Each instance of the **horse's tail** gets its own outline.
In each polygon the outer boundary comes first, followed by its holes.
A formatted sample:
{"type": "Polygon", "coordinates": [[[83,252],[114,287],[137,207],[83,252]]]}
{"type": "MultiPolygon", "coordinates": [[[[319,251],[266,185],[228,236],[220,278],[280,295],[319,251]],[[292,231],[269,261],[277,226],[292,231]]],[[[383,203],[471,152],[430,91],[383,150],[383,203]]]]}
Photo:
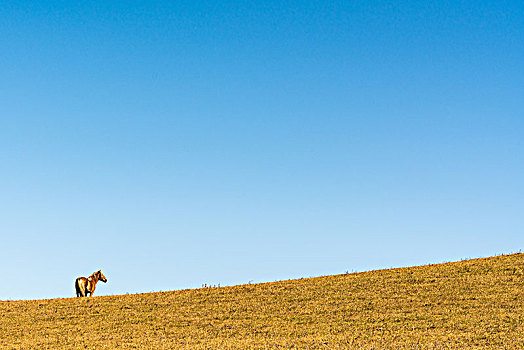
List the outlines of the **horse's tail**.
{"type": "Polygon", "coordinates": [[[76,295],[78,297],[80,293],[80,291],[78,281],[78,277],[75,281],[75,285],[76,295]]]}

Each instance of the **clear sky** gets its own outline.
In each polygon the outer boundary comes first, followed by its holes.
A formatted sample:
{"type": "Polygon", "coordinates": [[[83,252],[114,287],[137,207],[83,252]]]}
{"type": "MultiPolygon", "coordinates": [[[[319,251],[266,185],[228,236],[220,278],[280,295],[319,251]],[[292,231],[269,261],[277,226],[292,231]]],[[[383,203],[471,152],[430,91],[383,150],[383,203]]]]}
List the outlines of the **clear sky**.
{"type": "Polygon", "coordinates": [[[524,245],[524,3],[520,1],[263,1],[3,1],[0,5],[0,262],[0,300],[72,297],[74,278],[102,269],[109,281],[96,287],[98,296],[200,287],[203,283],[229,285],[450,261],[519,251],[524,245]]]}

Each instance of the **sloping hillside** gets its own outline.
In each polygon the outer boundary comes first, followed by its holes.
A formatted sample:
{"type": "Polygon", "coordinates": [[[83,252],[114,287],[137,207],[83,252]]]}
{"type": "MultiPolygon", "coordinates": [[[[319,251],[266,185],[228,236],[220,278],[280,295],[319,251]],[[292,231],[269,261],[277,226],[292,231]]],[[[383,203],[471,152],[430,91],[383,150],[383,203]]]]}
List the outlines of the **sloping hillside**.
{"type": "Polygon", "coordinates": [[[328,349],[367,348],[443,349],[450,348],[497,348],[524,349],[524,254],[514,254],[505,256],[418,267],[385,270],[260,284],[120,296],[7,302],[0,302],[0,348],[91,348],[207,349],[226,348],[324,348],[328,349]]]}

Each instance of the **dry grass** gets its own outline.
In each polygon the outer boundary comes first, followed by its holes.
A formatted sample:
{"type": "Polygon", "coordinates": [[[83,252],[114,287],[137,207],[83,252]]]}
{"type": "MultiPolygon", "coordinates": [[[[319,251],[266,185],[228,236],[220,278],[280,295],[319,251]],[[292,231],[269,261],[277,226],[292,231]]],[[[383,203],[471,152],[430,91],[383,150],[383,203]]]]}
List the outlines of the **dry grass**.
{"type": "Polygon", "coordinates": [[[436,349],[477,348],[524,349],[524,254],[512,254],[498,257],[427,266],[396,269],[260,284],[120,296],[24,301],[0,302],[0,347],[12,349],[106,348],[189,349],[267,348],[384,349],[436,349]]]}

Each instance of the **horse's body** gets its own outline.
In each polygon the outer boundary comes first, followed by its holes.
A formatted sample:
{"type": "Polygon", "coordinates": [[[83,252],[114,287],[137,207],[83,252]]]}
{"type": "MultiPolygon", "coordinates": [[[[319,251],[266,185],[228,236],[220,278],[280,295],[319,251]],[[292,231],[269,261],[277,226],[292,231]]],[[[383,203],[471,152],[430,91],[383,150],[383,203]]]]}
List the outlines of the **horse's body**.
{"type": "Polygon", "coordinates": [[[96,285],[99,280],[105,283],[107,282],[107,279],[100,270],[91,275],[87,278],[83,277],[78,277],[75,282],[75,286],[76,292],[77,297],[85,297],[89,294],[91,297],[95,290],[96,285]]]}

